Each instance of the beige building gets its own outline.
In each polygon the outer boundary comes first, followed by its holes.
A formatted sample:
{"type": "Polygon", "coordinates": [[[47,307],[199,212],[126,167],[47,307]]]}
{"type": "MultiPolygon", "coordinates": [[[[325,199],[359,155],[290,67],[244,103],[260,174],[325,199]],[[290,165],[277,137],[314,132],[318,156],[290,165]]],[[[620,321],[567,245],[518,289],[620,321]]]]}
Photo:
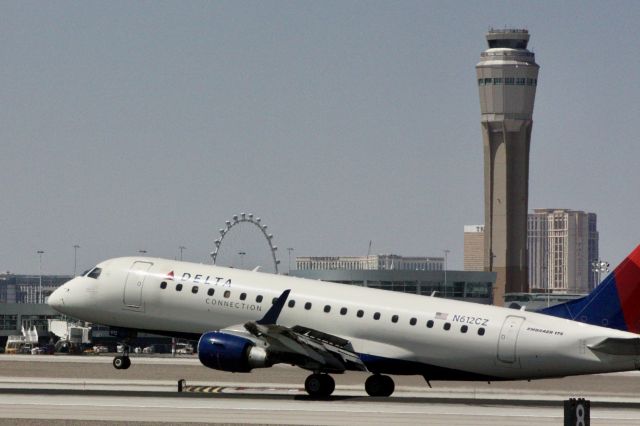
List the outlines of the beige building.
{"type": "Polygon", "coordinates": [[[476,66],[476,70],[480,101],[484,157],[485,232],[484,267],[485,271],[495,271],[497,276],[493,302],[501,306],[505,292],[528,292],[527,237],[529,155],[532,126],[532,118],[539,68],[535,61],[534,53],[527,50],[529,35],[527,30],[517,29],[491,30],[485,34],[489,48],[481,53],[481,60],[476,66]]]}
{"type": "Polygon", "coordinates": [[[596,284],[596,276],[591,270],[591,264],[598,259],[599,255],[598,245],[599,239],[596,214],[566,209],[535,209],[533,214],[529,214],[528,223],[529,282],[533,291],[544,291],[548,289],[553,292],[564,293],[586,293],[592,290],[596,284]]]}
{"type": "Polygon", "coordinates": [[[484,225],[466,225],[464,228],[464,271],[484,271],[484,225]]]}

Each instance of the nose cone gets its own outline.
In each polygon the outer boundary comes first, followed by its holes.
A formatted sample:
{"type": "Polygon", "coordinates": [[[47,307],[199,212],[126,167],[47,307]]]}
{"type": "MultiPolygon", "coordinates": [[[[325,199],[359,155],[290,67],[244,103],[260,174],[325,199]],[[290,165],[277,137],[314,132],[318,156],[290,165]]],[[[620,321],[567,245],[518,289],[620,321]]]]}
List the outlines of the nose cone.
{"type": "Polygon", "coordinates": [[[48,303],[55,311],[63,312],[64,306],[64,296],[69,290],[67,286],[63,285],[55,290],[48,298],[48,303]]]}

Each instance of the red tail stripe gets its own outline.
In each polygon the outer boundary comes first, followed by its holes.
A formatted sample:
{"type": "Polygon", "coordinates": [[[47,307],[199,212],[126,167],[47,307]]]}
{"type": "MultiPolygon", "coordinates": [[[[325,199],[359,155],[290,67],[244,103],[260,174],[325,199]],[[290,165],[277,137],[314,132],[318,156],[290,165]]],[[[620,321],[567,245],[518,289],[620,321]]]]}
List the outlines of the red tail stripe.
{"type": "Polygon", "coordinates": [[[640,244],[614,271],[616,286],[622,309],[623,314],[628,331],[636,333],[640,333],[640,244]]]}

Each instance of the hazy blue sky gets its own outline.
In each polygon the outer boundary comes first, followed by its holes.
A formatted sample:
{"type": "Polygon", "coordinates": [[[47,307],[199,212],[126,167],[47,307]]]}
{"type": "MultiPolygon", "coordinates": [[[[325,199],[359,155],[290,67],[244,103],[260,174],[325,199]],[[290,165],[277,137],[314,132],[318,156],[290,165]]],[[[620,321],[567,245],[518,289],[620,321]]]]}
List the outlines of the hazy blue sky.
{"type": "Polygon", "coordinates": [[[373,253],[438,256],[450,248],[450,267],[462,269],[463,225],[483,223],[482,146],[478,93],[474,68],[486,46],[484,35],[489,27],[525,27],[531,32],[530,47],[541,67],[534,114],[530,174],[530,208],[562,207],[598,213],[601,256],[615,264],[640,242],[640,35],[640,2],[636,1],[468,1],[338,1],[120,2],[0,1],[0,201],[0,269],[23,273],[38,273],[37,250],[44,250],[44,273],[73,273],[73,244],[79,244],[79,269],[107,258],[135,254],[141,248],[156,256],[176,257],[184,244],[184,259],[207,262],[218,230],[233,213],[254,212],[268,224],[286,266],[286,247],[295,247],[294,255],[365,255],[371,239],[373,253]]]}

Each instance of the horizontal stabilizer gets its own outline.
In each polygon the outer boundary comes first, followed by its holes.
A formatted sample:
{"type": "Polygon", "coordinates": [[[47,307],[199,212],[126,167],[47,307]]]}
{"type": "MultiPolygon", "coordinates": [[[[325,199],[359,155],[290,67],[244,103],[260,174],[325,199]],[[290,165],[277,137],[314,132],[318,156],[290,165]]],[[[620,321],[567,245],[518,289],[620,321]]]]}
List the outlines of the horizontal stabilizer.
{"type": "Polygon", "coordinates": [[[591,350],[612,355],[635,356],[640,356],[640,338],[607,338],[596,344],[588,346],[591,350]]]}

